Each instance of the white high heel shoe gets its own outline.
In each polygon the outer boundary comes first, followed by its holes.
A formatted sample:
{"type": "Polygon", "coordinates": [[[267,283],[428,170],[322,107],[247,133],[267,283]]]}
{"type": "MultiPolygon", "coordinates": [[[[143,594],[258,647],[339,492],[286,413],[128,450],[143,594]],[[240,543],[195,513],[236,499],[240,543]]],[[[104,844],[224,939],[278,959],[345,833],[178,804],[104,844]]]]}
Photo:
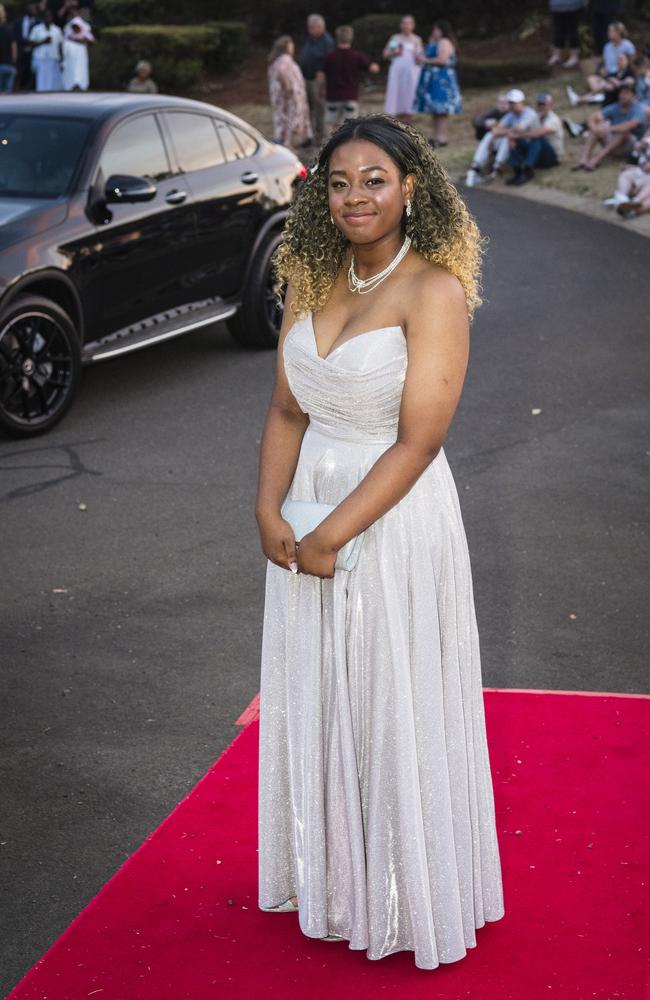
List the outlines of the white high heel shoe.
{"type": "MultiPolygon", "coordinates": [[[[261,907],[259,908],[265,912],[298,912],[299,906],[292,902],[292,897],[291,897],[279,905],[274,907],[261,907]]],[[[319,939],[320,940],[331,942],[332,941],[342,941],[346,939],[341,936],[332,934],[319,939]]]]}
{"type": "Polygon", "coordinates": [[[292,897],[291,897],[280,905],[273,907],[261,907],[259,908],[265,912],[297,912],[299,908],[298,905],[292,902],[292,897]]]}

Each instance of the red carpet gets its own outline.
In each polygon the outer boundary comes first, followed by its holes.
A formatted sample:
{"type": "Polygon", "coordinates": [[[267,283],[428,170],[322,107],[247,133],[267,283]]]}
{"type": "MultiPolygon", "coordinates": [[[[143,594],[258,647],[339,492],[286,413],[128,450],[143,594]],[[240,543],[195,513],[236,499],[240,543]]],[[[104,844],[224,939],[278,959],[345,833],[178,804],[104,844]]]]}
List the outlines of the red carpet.
{"type": "Polygon", "coordinates": [[[242,720],[252,719],[197,786],[121,868],[10,995],[10,1000],[209,1000],[269,997],[367,1000],[385,996],[463,1000],[646,1000],[650,910],[648,905],[650,697],[486,690],[485,701],[504,878],[506,917],[477,931],[477,945],[460,961],[428,971],[416,969],[408,951],[374,962],[343,944],[310,940],[300,932],[295,913],[266,914],[257,909],[257,761],[258,729],[253,706],[242,720]]]}

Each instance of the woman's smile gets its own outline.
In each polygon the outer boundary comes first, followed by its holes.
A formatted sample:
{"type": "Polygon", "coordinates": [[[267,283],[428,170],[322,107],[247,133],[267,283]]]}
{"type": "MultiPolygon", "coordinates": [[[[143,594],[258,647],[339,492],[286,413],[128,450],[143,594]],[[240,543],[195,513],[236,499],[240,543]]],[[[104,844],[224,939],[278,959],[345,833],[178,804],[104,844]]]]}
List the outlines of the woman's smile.
{"type": "Polygon", "coordinates": [[[361,211],[342,213],[343,219],[348,223],[354,225],[362,224],[374,217],[377,213],[373,211],[366,210],[361,211]]]}

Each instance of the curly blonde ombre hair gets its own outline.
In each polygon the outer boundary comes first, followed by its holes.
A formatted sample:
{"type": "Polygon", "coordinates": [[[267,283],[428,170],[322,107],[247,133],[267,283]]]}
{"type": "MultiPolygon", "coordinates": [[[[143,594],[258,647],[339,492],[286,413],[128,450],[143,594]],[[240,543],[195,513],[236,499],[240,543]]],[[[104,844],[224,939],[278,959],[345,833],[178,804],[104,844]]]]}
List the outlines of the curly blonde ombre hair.
{"type": "Polygon", "coordinates": [[[411,172],[415,177],[411,217],[404,215],[403,226],[412,241],[412,247],[425,258],[456,275],[464,288],[470,320],[481,302],[480,291],[481,258],[486,241],[430,145],[415,127],[382,114],[375,114],[346,120],[333,134],[321,150],[316,162],[290,208],[281,243],[275,256],[275,271],[281,290],[291,280],[294,296],[292,312],[301,317],[324,306],[345,260],[349,244],[345,237],[331,221],[328,196],[328,162],[334,150],[345,142],[355,139],[368,140],[381,148],[394,160],[403,177],[411,172]]]}

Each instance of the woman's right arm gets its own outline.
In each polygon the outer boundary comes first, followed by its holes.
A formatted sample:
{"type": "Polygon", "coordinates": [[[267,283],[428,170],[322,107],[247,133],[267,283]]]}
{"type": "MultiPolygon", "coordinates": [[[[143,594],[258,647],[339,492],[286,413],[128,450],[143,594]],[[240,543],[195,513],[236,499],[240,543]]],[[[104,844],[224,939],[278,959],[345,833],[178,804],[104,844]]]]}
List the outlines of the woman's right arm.
{"type": "Polygon", "coordinates": [[[397,47],[391,44],[396,37],[397,36],[393,35],[389,39],[386,45],[383,50],[382,55],[383,59],[392,59],[397,53],[397,47]]]}
{"type": "Polygon", "coordinates": [[[289,525],[282,517],[280,509],[293,479],[304,434],[309,423],[309,416],[301,410],[288,384],[283,359],[283,347],[286,336],[295,319],[290,307],[293,300],[292,288],[289,282],[285,299],[283,319],[278,343],[275,382],[261,438],[258,484],[255,512],[262,548],[267,558],[288,570],[295,561],[295,538],[289,525]]]}

